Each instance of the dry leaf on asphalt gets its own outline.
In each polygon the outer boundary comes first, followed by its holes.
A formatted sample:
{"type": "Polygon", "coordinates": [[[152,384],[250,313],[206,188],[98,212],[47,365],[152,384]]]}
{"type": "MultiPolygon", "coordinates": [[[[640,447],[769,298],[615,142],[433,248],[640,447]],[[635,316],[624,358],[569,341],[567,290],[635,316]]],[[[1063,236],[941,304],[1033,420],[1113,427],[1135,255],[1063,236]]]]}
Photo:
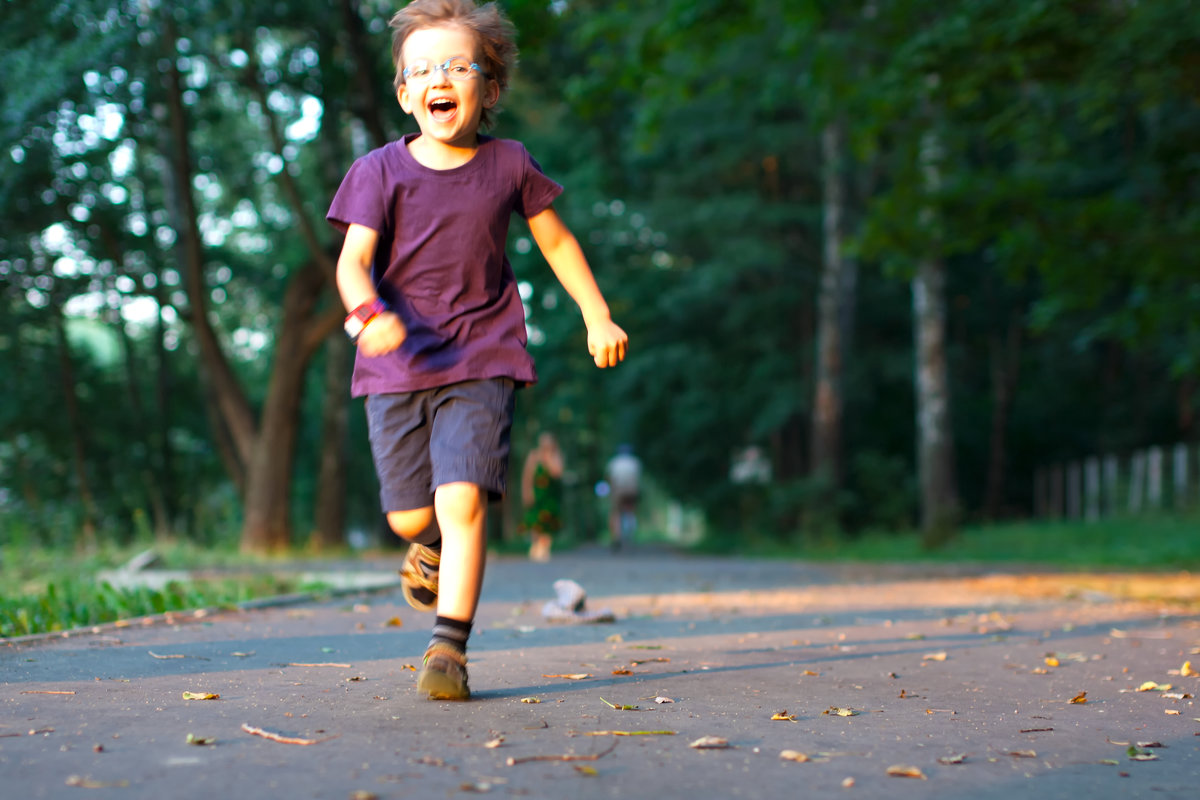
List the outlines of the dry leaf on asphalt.
{"type": "Polygon", "coordinates": [[[886,773],[887,775],[895,777],[914,778],[924,780],[928,779],[921,770],[916,766],[900,765],[894,765],[887,768],[886,773]]]}
{"type": "Polygon", "coordinates": [[[601,701],[613,709],[627,711],[639,710],[639,707],[634,705],[620,705],[612,703],[601,697],[601,701]]]}
{"type": "Polygon", "coordinates": [[[574,768],[577,772],[587,777],[596,777],[600,774],[594,767],[587,765],[575,765],[574,768]]]}
{"type": "Polygon", "coordinates": [[[1146,681],[1138,687],[1136,691],[1140,692],[1155,691],[1168,691],[1173,687],[1169,684],[1159,684],[1153,681],[1146,681]]]}
{"type": "Polygon", "coordinates": [[[804,753],[794,750],[782,750],[779,755],[780,759],[802,763],[810,761],[810,757],[804,753]]]}
{"type": "Polygon", "coordinates": [[[484,748],[493,749],[499,748],[503,744],[505,740],[503,736],[499,736],[495,738],[490,740],[484,744],[484,748]]]}
{"type": "Polygon", "coordinates": [[[653,699],[655,703],[660,704],[674,703],[675,701],[671,698],[664,696],[657,696],[653,699]]]}
{"type": "Polygon", "coordinates": [[[785,721],[798,722],[795,714],[788,714],[787,709],[779,712],[775,712],[770,719],[773,721],[785,721]]]}
{"type": "Polygon", "coordinates": [[[942,756],[937,759],[938,763],[945,765],[952,765],[964,763],[967,757],[967,754],[963,753],[961,754],[956,754],[948,756],[942,756]]]}
{"type": "Polygon", "coordinates": [[[1051,667],[1056,667],[1060,666],[1060,662],[1058,658],[1054,656],[1047,656],[1044,660],[1045,665],[1051,667]]]}
{"type": "Polygon", "coordinates": [[[194,692],[186,691],[182,693],[182,699],[187,700],[215,700],[219,699],[220,695],[216,693],[200,692],[194,692]]]}
{"type": "Polygon", "coordinates": [[[1180,671],[1181,677],[1200,677],[1200,673],[1192,668],[1191,661],[1186,661],[1182,666],[1180,671]]]}
{"type": "Polygon", "coordinates": [[[100,781],[77,775],[68,776],[65,782],[67,786],[92,789],[111,788],[124,788],[129,786],[130,782],[124,779],[117,781],[100,781]]]}
{"type": "Polygon", "coordinates": [[[1158,756],[1148,750],[1134,746],[1130,746],[1126,752],[1131,761],[1150,761],[1157,760],[1158,756]]]}
{"type": "Polygon", "coordinates": [[[203,746],[214,745],[217,740],[213,737],[205,737],[197,736],[194,734],[188,733],[185,742],[190,745],[203,746]]]}
{"type": "Polygon", "coordinates": [[[1033,750],[1017,750],[1015,751],[1010,751],[1007,755],[1018,758],[1037,758],[1037,753],[1033,750]]]}
{"type": "Polygon", "coordinates": [[[541,702],[540,698],[532,697],[524,697],[526,698],[521,698],[520,702],[526,704],[537,704],[541,702]]]}
{"type": "Polygon", "coordinates": [[[1074,697],[1068,702],[1071,704],[1087,704],[1087,697],[1086,699],[1087,692],[1083,691],[1074,697]]]}
{"type": "Polygon", "coordinates": [[[724,738],[713,736],[704,736],[690,743],[689,747],[695,749],[725,749],[730,747],[728,741],[724,738]]]}
{"type": "Polygon", "coordinates": [[[391,617],[383,623],[383,627],[402,627],[403,625],[401,618],[397,617],[391,617]]]}
{"type": "Polygon", "coordinates": [[[938,652],[925,654],[921,659],[925,661],[932,661],[943,662],[947,660],[948,656],[945,651],[940,651],[938,652]]]}
{"type": "Polygon", "coordinates": [[[843,717],[850,717],[858,715],[860,712],[854,709],[832,706],[830,708],[822,712],[822,715],[829,715],[843,717]]]}
{"type": "Polygon", "coordinates": [[[543,674],[542,677],[547,678],[557,678],[569,680],[584,680],[592,677],[592,675],[587,673],[576,673],[572,674],[543,674]]]}

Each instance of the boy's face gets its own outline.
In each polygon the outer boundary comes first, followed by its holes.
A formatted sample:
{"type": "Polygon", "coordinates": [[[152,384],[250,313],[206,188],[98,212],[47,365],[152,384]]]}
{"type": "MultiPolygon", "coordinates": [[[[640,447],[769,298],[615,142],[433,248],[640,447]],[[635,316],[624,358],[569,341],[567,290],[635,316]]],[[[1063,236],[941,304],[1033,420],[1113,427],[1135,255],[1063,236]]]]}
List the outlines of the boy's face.
{"type": "MultiPolygon", "coordinates": [[[[433,68],[428,77],[420,80],[408,79],[398,90],[397,97],[403,110],[415,118],[423,135],[435,142],[451,147],[475,148],[482,110],[495,105],[499,98],[499,88],[495,81],[474,70],[464,80],[452,80],[441,68],[433,68]]],[[[409,66],[418,61],[424,61],[431,65],[441,65],[451,58],[464,58],[469,62],[477,62],[476,43],[473,33],[459,27],[437,27],[419,29],[410,34],[402,46],[403,65],[409,66]]]]}

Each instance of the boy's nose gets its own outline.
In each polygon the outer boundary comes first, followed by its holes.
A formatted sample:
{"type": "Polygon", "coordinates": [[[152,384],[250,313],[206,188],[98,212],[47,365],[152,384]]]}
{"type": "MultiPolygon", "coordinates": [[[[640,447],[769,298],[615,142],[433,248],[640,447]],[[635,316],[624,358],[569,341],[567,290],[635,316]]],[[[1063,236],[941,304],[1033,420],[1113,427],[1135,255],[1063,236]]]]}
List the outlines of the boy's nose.
{"type": "Polygon", "coordinates": [[[448,70],[442,65],[435,65],[432,69],[431,83],[435,85],[446,85],[450,83],[450,79],[448,74],[448,70]]]}

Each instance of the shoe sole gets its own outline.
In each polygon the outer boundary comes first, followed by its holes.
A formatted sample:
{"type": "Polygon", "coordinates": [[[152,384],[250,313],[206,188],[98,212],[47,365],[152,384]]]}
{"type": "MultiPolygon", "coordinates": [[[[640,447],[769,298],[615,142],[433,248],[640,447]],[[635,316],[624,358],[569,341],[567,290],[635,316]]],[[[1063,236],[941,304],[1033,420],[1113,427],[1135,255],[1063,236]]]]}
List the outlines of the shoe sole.
{"type": "Polygon", "coordinates": [[[460,686],[447,675],[439,672],[423,672],[418,681],[418,690],[427,693],[432,700],[464,701],[470,699],[470,691],[465,687],[460,686]]]}

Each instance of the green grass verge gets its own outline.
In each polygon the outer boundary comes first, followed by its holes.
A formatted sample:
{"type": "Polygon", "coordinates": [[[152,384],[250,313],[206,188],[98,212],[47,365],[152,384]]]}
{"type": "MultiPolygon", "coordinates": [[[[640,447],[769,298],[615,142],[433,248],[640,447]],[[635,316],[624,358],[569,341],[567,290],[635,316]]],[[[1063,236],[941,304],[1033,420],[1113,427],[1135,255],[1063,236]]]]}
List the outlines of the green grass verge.
{"type": "Polygon", "coordinates": [[[984,562],[1041,565],[1067,570],[1110,569],[1190,570],[1200,568],[1200,515],[1174,517],[1150,517],[1135,519],[1115,519],[1092,522],[1020,522],[967,527],[943,547],[932,551],[923,549],[919,532],[873,533],[842,540],[828,540],[804,545],[796,555],[805,559],[912,562],[984,562]]]}
{"type": "Polygon", "coordinates": [[[269,571],[269,562],[253,561],[230,551],[201,550],[188,544],[154,545],[166,568],[258,567],[255,573],[224,579],[211,579],[170,583],[161,589],[143,587],[116,588],[95,578],[99,571],[118,567],[143,548],[104,548],[88,555],[53,549],[0,546],[0,638],[66,630],[171,611],[233,606],[250,600],[321,588],[301,584],[297,578],[269,571]]]}

